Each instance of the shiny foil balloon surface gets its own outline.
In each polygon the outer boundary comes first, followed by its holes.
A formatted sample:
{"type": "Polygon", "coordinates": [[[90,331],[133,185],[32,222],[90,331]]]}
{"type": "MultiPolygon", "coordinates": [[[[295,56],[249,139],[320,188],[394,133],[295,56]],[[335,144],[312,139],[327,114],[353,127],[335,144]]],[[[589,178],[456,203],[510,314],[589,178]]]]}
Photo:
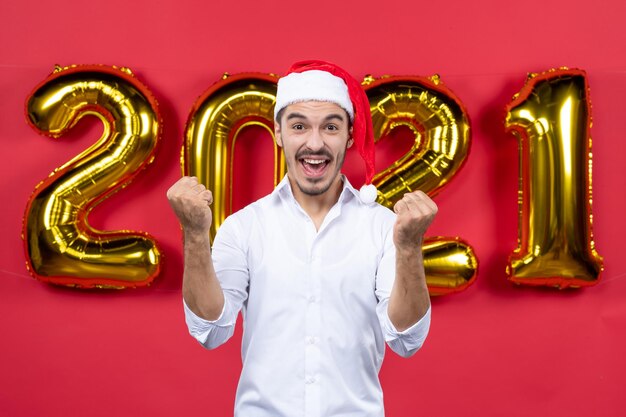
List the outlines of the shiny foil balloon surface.
{"type": "Polygon", "coordinates": [[[511,256],[507,270],[510,281],[521,284],[555,286],[560,288],[587,286],[596,283],[602,270],[602,259],[595,249],[592,232],[591,197],[592,193],[591,170],[591,122],[589,92],[585,72],[578,70],[558,69],[539,74],[531,74],[525,86],[507,107],[506,127],[519,138],[520,160],[519,220],[518,247],[511,256]]]}
{"type": "Polygon", "coordinates": [[[468,155],[471,139],[469,118],[462,104],[449,89],[442,84],[437,75],[430,78],[389,76],[376,79],[366,77],[364,84],[370,103],[375,137],[379,140],[397,126],[405,126],[415,133],[415,141],[411,150],[392,165],[376,175],[373,181],[379,191],[378,202],[390,208],[406,193],[418,190],[434,195],[460,170],[468,155]]]}
{"type": "MultiPolygon", "coordinates": [[[[240,132],[250,125],[263,126],[273,137],[274,133],[273,113],[276,94],[277,76],[249,73],[244,73],[231,76],[226,75],[201,96],[194,105],[187,122],[182,161],[184,175],[196,176],[202,184],[212,191],[214,200],[212,206],[213,218],[210,233],[212,239],[221,224],[232,211],[232,189],[233,167],[235,143],[240,132]]],[[[286,172],[286,166],[282,152],[274,141],[274,185],[279,184],[286,172]]]]}
{"type": "Polygon", "coordinates": [[[424,264],[426,279],[430,295],[443,295],[464,290],[475,281],[478,267],[478,260],[472,248],[468,243],[457,237],[431,237],[424,240],[423,248],[424,264]]]}
{"type": "MultiPolygon", "coordinates": [[[[469,151],[469,121],[459,100],[434,77],[430,79],[418,77],[386,77],[376,80],[369,77],[363,83],[368,94],[373,115],[375,134],[378,139],[398,126],[409,126],[416,135],[415,144],[410,152],[375,177],[374,182],[379,190],[379,202],[390,207],[408,191],[421,189],[432,194],[441,189],[459,170],[469,151]]],[[[227,216],[232,212],[232,171],[234,143],[240,130],[251,124],[263,126],[273,135],[273,109],[275,101],[277,77],[273,75],[253,74],[238,74],[224,77],[197,100],[187,122],[182,162],[184,175],[195,175],[213,193],[213,223],[210,233],[212,238],[227,216]]],[[[429,287],[432,294],[445,294],[466,289],[475,280],[478,262],[470,245],[457,238],[438,237],[429,239],[424,243],[425,265],[429,287]]],[[[275,185],[286,174],[286,164],[281,150],[275,145],[274,163],[275,185]]]]}
{"type": "Polygon", "coordinates": [[[146,234],[126,231],[98,231],[88,225],[88,214],[93,207],[116,191],[129,184],[139,171],[152,161],[161,130],[161,123],[156,102],[151,93],[126,69],[95,65],[58,68],[29,95],[26,105],[26,114],[29,124],[41,134],[56,138],[61,136],[70,129],[83,117],[91,115],[100,119],[104,125],[104,133],[98,141],[52,173],[36,187],[28,203],[23,228],[28,269],[36,278],[50,283],[87,288],[121,288],[147,285],[159,274],[161,255],[155,241],[146,234]]]}
{"type": "MultiPolygon", "coordinates": [[[[379,140],[388,135],[395,127],[406,126],[415,134],[415,141],[409,152],[374,177],[373,182],[378,190],[378,202],[390,208],[406,193],[418,190],[434,195],[457,174],[468,156],[471,138],[469,117],[460,100],[435,75],[429,78],[415,77],[386,76],[376,79],[368,77],[363,81],[370,103],[375,137],[379,140]]],[[[471,246],[457,237],[428,238],[423,246],[427,281],[431,295],[462,291],[476,279],[478,261],[471,246]]]]}

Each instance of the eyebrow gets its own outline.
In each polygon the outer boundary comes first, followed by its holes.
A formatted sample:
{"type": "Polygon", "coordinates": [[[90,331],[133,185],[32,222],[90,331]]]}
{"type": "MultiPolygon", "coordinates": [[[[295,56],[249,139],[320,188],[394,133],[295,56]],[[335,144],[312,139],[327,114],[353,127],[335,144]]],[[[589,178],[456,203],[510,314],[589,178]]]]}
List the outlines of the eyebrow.
{"type": "MultiPolygon", "coordinates": [[[[324,121],[328,121],[337,119],[338,120],[343,122],[346,120],[345,119],[342,115],[337,113],[327,115],[324,119],[324,121]]],[[[303,114],[296,112],[294,112],[287,115],[286,120],[297,119],[307,119],[307,117],[303,114]]]]}
{"type": "Polygon", "coordinates": [[[343,122],[345,121],[345,119],[342,115],[338,114],[334,113],[336,114],[331,114],[325,117],[324,121],[328,121],[336,119],[343,122]]]}

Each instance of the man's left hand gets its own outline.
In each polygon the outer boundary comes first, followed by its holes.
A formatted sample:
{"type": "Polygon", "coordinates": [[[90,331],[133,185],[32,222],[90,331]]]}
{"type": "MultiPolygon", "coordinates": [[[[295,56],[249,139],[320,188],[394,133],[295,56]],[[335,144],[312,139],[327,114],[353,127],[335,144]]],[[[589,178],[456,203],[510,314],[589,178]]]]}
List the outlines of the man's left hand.
{"type": "Polygon", "coordinates": [[[402,249],[415,250],[417,245],[421,246],[425,232],[435,218],[438,210],[437,206],[431,198],[422,191],[417,191],[403,195],[405,196],[395,204],[393,210],[398,215],[394,226],[394,243],[397,249],[402,249]]]}

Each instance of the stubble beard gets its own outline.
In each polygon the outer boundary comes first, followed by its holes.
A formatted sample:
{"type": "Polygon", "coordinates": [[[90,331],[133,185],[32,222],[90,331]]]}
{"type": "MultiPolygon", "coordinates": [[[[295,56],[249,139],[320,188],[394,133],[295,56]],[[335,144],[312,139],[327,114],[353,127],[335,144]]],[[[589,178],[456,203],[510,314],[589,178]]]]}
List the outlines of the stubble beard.
{"type": "MultiPolygon", "coordinates": [[[[304,184],[297,180],[295,182],[299,190],[304,194],[310,196],[316,196],[324,194],[331,188],[339,174],[344,162],[346,150],[344,149],[341,153],[337,155],[335,171],[326,185],[321,188],[315,188],[314,186],[324,180],[324,178],[306,178],[305,180],[313,186],[313,188],[306,188],[304,184]]],[[[322,155],[323,156],[329,157],[331,164],[335,159],[328,152],[306,153],[302,153],[298,152],[293,160],[295,164],[299,164],[300,159],[306,156],[322,155]]],[[[287,159],[289,157],[285,155],[287,159]]]]}

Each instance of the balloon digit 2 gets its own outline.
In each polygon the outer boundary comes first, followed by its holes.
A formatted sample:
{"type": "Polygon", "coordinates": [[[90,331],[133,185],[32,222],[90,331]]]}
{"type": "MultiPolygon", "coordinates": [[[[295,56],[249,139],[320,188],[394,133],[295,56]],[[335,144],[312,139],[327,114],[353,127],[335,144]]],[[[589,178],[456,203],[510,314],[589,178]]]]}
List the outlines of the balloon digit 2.
{"type": "Polygon", "coordinates": [[[105,198],[129,184],[142,168],[152,162],[161,130],[161,123],[156,102],[151,93],[127,70],[103,66],[74,66],[65,68],[58,68],[29,95],[26,105],[27,120],[35,130],[47,136],[60,137],[86,115],[96,115],[105,125],[103,137],[82,153],[57,169],[36,187],[28,203],[25,215],[23,233],[28,268],[35,277],[45,282],[85,288],[122,288],[148,285],[158,274],[160,269],[160,252],[155,241],[146,234],[124,231],[98,231],[90,227],[87,220],[90,210],[105,198]]]}
{"type": "MultiPolygon", "coordinates": [[[[469,117],[460,100],[435,76],[429,78],[388,76],[377,79],[367,77],[364,82],[370,103],[375,137],[379,140],[387,135],[397,126],[407,126],[415,135],[415,142],[408,153],[376,175],[373,181],[378,190],[378,202],[390,208],[407,192],[418,190],[434,195],[457,174],[468,156],[471,138],[469,117]]],[[[431,295],[438,295],[461,291],[473,283],[477,273],[478,261],[471,246],[458,237],[432,237],[425,240],[423,248],[426,278],[431,295]]]]}

